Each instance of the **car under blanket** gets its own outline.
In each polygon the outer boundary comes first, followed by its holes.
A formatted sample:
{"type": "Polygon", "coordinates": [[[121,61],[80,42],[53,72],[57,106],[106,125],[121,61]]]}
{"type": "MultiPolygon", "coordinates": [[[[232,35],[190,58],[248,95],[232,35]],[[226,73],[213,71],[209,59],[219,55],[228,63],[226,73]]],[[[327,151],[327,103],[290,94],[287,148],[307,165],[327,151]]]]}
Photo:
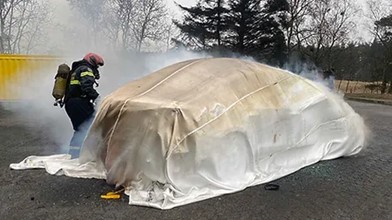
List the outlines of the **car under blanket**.
{"type": "Polygon", "coordinates": [[[104,98],[86,138],[79,159],[70,160],[68,155],[56,155],[44,157],[29,157],[18,164],[11,164],[11,168],[22,169],[37,167],[45,168],[49,173],[86,178],[104,178],[108,183],[126,187],[126,193],[129,197],[129,204],[167,209],[217,196],[242,190],[247,187],[268,182],[287,175],[316,162],[356,154],[363,148],[366,138],[364,120],[338,95],[331,92],[325,87],[295,74],[252,61],[229,58],[209,58],[190,60],[171,65],[123,86],[104,98]]]}

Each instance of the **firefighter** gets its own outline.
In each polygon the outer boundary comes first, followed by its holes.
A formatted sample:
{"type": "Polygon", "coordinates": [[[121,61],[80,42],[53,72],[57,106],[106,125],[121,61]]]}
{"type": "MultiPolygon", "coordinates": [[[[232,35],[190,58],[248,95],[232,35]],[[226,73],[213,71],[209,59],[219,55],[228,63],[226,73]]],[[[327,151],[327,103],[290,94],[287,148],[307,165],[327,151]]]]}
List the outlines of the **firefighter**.
{"type": "Polygon", "coordinates": [[[87,53],[83,59],[72,63],[71,74],[68,80],[64,101],[66,112],[70,119],[74,130],[73,136],[70,142],[69,153],[73,158],[79,157],[80,149],[85,137],[94,117],[95,110],[94,108],[94,104],[97,99],[99,94],[94,87],[94,85],[99,85],[95,82],[101,77],[98,70],[99,67],[104,65],[104,61],[102,57],[94,53],[87,53]]]}

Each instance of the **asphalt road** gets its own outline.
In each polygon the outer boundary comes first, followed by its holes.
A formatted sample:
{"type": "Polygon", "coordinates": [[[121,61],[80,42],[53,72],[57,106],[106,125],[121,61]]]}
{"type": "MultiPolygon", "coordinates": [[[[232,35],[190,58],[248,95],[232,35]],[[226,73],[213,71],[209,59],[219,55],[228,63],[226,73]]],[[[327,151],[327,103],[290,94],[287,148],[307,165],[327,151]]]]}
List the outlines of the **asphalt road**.
{"type": "Polygon", "coordinates": [[[56,148],[53,141],[48,138],[44,130],[34,129],[34,124],[25,122],[14,114],[0,107],[0,219],[185,219],[319,219],[392,219],[392,106],[354,102],[349,102],[357,112],[363,116],[372,133],[372,138],[369,142],[368,147],[356,156],[321,162],[275,181],[280,187],[279,191],[266,191],[263,185],[248,188],[244,191],[215,198],[164,211],[151,208],[132,206],[128,205],[126,195],[119,200],[100,200],[100,195],[113,189],[102,180],[69,178],[62,176],[51,176],[43,170],[31,170],[17,171],[8,169],[10,163],[19,162],[27,156],[42,152],[51,153],[56,153],[56,148]]]}

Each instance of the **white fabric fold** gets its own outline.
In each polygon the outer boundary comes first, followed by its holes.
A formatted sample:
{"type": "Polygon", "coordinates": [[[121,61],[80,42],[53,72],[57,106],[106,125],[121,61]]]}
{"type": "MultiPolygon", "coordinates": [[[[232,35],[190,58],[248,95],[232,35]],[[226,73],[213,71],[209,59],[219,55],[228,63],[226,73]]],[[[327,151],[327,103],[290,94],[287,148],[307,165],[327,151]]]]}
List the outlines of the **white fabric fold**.
{"type": "Polygon", "coordinates": [[[19,163],[14,163],[10,164],[10,168],[16,170],[32,169],[41,168],[46,170],[49,174],[54,175],[64,175],[72,177],[83,178],[88,178],[105,179],[106,175],[104,169],[98,167],[94,162],[90,162],[82,164],[79,163],[78,159],[71,159],[71,155],[67,154],[57,154],[59,155],[43,156],[29,156],[23,160],[19,163]]]}

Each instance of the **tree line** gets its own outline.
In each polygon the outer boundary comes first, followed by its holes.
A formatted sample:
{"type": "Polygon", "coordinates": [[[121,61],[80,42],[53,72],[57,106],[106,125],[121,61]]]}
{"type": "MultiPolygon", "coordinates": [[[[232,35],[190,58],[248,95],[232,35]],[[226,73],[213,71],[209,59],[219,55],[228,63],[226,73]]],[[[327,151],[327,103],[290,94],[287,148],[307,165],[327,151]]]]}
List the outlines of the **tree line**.
{"type": "Polygon", "coordinates": [[[176,44],[189,48],[227,55],[233,52],[246,56],[250,56],[260,61],[274,65],[287,68],[295,72],[308,71],[333,71],[337,79],[343,79],[369,81],[382,81],[385,86],[384,91],[388,82],[392,83],[392,9],[383,17],[376,17],[381,15],[381,7],[377,8],[375,2],[368,2],[374,22],[372,42],[360,42],[352,40],[352,35],[356,27],[359,10],[354,1],[346,0],[199,0],[196,6],[188,7],[179,6],[185,14],[184,19],[174,22],[181,32],[179,39],[175,39],[176,44]]]}
{"type": "MultiPolygon", "coordinates": [[[[142,52],[160,52],[183,47],[189,50],[207,52],[216,56],[248,56],[258,61],[288,69],[294,72],[332,70],[337,79],[343,79],[367,81],[381,81],[385,92],[391,92],[392,74],[392,3],[386,0],[367,0],[366,11],[354,0],[197,0],[194,6],[187,7],[179,4],[175,6],[181,11],[182,17],[173,19],[164,0],[66,0],[71,7],[72,16],[78,16],[87,21],[85,26],[80,27],[79,32],[94,33],[86,36],[87,42],[93,46],[105,43],[111,48],[125,51],[142,52]],[[360,20],[367,20],[370,26],[358,33],[358,26],[360,20]],[[368,33],[369,37],[364,41],[356,36],[368,33]]],[[[0,0],[0,53],[32,53],[40,44],[44,44],[49,35],[45,30],[45,24],[49,23],[52,11],[48,6],[48,0],[0,0]]],[[[75,36],[76,28],[64,30],[64,35],[75,36]]]]}
{"type": "Polygon", "coordinates": [[[50,28],[62,29],[62,35],[66,37],[63,41],[75,41],[75,35],[80,42],[85,37],[85,43],[91,44],[91,46],[96,46],[103,43],[108,44],[108,48],[120,48],[126,51],[134,51],[138,52],[149,51],[152,46],[165,48],[169,47],[162,42],[167,42],[171,29],[173,26],[164,0],[66,0],[70,8],[69,17],[74,17],[73,24],[59,25],[54,23],[49,29],[48,26],[54,16],[54,9],[50,7],[50,0],[0,0],[0,53],[30,53],[34,52],[34,47],[47,47],[46,41],[51,37],[51,32],[50,28]]]}

